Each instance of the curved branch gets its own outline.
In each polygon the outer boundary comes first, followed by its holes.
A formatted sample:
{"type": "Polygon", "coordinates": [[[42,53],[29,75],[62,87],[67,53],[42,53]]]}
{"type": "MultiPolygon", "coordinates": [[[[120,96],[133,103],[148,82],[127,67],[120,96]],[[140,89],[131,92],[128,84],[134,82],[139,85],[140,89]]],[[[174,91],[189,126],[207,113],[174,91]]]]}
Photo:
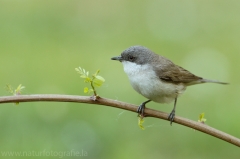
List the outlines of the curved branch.
{"type": "MultiPolygon", "coordinates": [[[[95,104],[108,106],[123,109],[134,112],[138,111],[137,110],[137,106],[132,104],[126,103],[119,101],[103,98],[97,98],[97,100],[93,100],[93,98],[88,96],[65,95],[63,95],[45,94],[43,95],[24,95],[10,96],[6,96],[0,97],[0,103],[7,103],[26,102],[43,101],[64,102],[86,103],[91,104],[95,104]]],[[[176,117],[175,115],[174,122],[194,129],[210,135],[240,147],[240,139],[237,138],[226,133],[222,132],[207,125],[187,119],[177,116],[176,117]]],[[[159,111],[147,108],[145,110],[146,117],[152,117],[167,120],[169,114],[159,111]]]]}

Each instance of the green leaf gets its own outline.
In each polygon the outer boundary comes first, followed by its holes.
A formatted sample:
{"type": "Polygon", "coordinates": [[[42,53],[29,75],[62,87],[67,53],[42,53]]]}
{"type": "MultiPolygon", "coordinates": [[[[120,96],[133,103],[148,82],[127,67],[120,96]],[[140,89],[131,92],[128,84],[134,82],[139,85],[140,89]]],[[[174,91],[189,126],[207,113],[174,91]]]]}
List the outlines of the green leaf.
{"type": "Polygon", "coordinates": [[[84,93],[88,93],[89,91],[88,87],[85,87],[84,89],[84,93]]]}
{"type": "Polygon", "coordinates": [[[94,91],[93,90],[93,89],[89,89],[89,93],[94,91]]]}
{"type": "Polygon", "coordinates": [[[84,88],[84,93],[89,93],[93,92],[93,89],[90,89],[87,87],[84,88]]]}
{"type": "Polygon", "coordinates": [[[205,114],[203,113],[202,112],[199,116],[198,122],[200,122],[204,124],[204,123],[208,120],[204,118],[205,114]]]}
{"type": "Polygon", "coordinates": [[[75,69],[77,72],[78,73],[82,76],[79,77],[84,78],[88,77],[89,72],[87,72],[84,68],[83,70],[80,66],[79,68],[75,68],[75,69]]]}
{"type": "Polygon", "coordinates": [[[143,131],[145,129],[143,125],[144,121],[142,117],[139,117],[138,121],[138,125],[143,131]]]}
{"type": "Polygon", "coordinates": [[[88,77],[86,77],[84,82],[87,83],[92,81],[92,79],[88,77]]]}
{"type": "Polygon", "coordinates": [[[74,69],[78,72],[76,73],[83,74],[81,67],[77,68],[74,69]]]}
{"type": "Polygon", "coordinates": [[[20,95],[22,91],[25,87],[20,84],[15,90],[14,96],[15,95],[20,95]]]}
{"type": "Polygon", "coordinates": [[[88,77],[85,75],[80,75],[80,77],[85,79],[86,78],[88,77]]]}
{"type": "Polygon", "coordinates": [[[6,89],[9,93],[14,94],[14,92],[12,86],[9,84],[7,84],[6,87],[6,89]]]}
{"type": "Polygon", "coordinates": [[[96,77],[99,73],[100,71],[101,70],[97,70],[95,74],[96,77]]]}
{"type": "Polygon", "coordinates": [[[105,79],[102,77],[98,75],[96,76],[95,77],[93,81],[93,84],[99,87],[105,82],[105,79]]]}

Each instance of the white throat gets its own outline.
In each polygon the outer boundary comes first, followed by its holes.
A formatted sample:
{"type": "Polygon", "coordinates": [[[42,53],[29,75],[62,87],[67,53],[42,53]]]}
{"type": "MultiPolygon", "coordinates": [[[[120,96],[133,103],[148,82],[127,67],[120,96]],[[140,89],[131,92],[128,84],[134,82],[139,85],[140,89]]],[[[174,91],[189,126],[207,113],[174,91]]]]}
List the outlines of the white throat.
{"type": "Polygon", "coordinates": [[[146,71],[151,70],[151,69],[147,64],[145,65],[139,65],[135,63],[127,61],[123,61],[122,63],[124,68],[125,73],[129,76],[130,76],[141,73],[142,71],[142,73],[146,71]]]}

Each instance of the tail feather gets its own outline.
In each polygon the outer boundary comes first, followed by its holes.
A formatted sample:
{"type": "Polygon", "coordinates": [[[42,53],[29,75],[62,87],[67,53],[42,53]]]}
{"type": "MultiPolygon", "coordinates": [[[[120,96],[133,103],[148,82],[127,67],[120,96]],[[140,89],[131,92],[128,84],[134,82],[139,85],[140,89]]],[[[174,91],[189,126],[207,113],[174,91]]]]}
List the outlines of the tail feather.
{"type": "Polygon", "coordinates": [[[214,80],[204,79],[202,78],[196,81],[193,81],[186,84],[188,86],[195,85],[196,84],[207,83],[211,83],[224,84],[224,85],[229,84],[229,83],[217,81],[218,80],[214,80]]]}
{"type": "Polygon", "coordinates": [[[205,79],[201,79],[201,81],[199,82],[204,83],[212,83],[225,84],[229,84],[229,83],[217,81],[218,80],[213,80],[205,79]]]}

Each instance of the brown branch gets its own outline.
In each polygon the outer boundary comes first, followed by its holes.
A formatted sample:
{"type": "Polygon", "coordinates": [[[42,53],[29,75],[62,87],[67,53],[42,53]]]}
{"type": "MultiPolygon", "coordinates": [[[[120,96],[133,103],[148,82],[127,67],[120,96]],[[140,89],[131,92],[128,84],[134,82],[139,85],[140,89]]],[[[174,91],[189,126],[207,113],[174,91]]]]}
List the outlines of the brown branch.
{"type": "MultiPolygon", "coordinates": [[[[0,97],[0,103],[6,103],[27,102],[42,101],[63,102],[69,102],[82,103],[95,104],[109,106],[117,108],[124,109],[129,111],[136,112],[137,108],[137,106],[135,105],[122,102],[114,100],[103,98],[98,98],[95,102],[92,97],[87,96],[65,95],[43,94],[45,95],[24,95],[10,96],[6,96],[0,97]]],[[[237,138],[226,133],[222,132],[207,125],[177,116],[175,116],[174,121],[174,122],[200,131],[220,139],[226,141],[239,147],[240,147],[240,139],[237,138]]],[[[159,111],[147,108],[145,110],[146,117],[153,117],[162,119],[167,120],[169,114],[159,111]]]]}

